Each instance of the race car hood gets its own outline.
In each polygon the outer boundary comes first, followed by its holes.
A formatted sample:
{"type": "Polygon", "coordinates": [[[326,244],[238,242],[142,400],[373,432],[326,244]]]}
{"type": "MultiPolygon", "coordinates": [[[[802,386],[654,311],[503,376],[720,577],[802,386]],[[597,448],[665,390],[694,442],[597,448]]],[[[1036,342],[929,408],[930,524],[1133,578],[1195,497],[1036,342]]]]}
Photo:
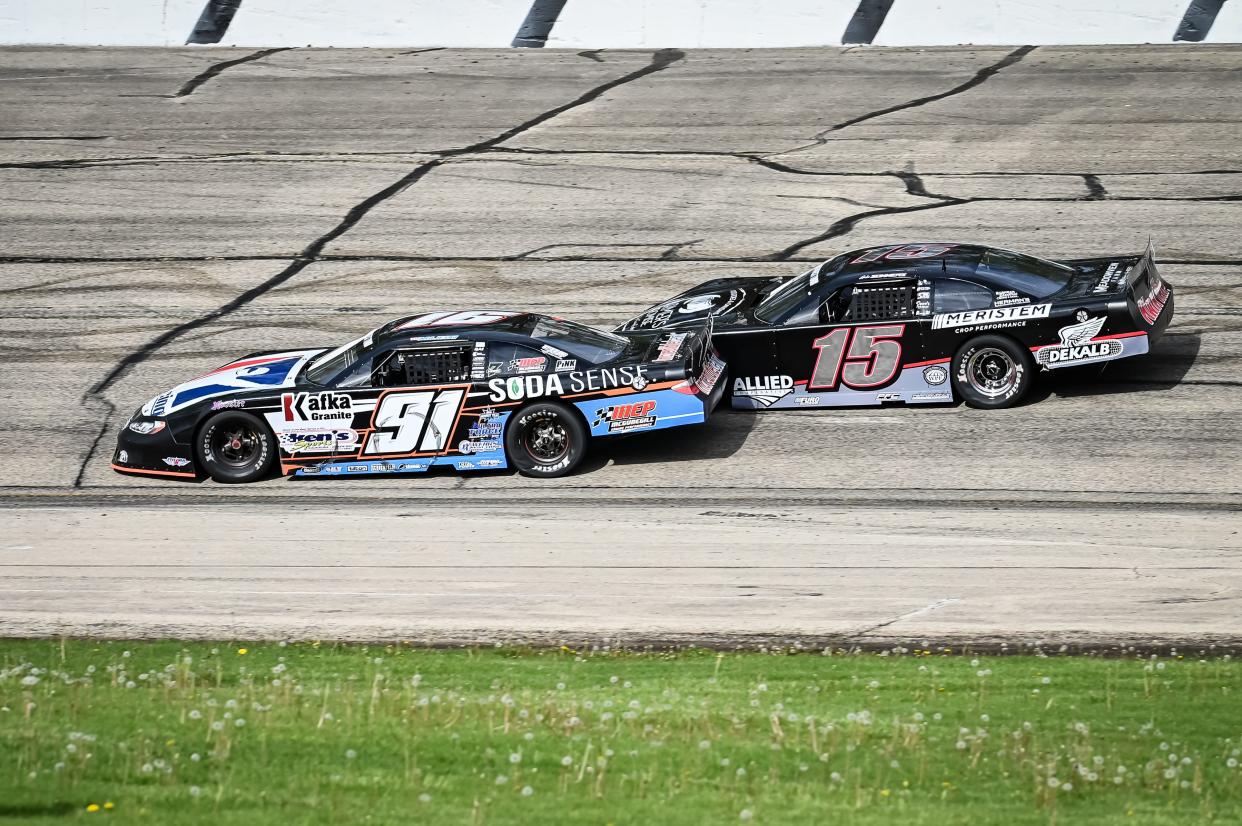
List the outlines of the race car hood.
{"type": "Polygon", "coordinates": [[[292,386],[298,374],[313,357],[325,352],[324,347],[316,349],[253,354],[224,365],[155,397],[141,408],[142,416],[162,417],[206,399],[221,398],[254,391],[275,390],[292,386]]]}
{"type": "Polygon", "coordinates": [[[617,328],[617,332],[658,329],[699,324],[709,318],[713,319],[716,329],[749,323],[755,306],[769,293],[789,278],[734,277],[717,279],[699,285],[673,298],[651,307],[617,328]]]}

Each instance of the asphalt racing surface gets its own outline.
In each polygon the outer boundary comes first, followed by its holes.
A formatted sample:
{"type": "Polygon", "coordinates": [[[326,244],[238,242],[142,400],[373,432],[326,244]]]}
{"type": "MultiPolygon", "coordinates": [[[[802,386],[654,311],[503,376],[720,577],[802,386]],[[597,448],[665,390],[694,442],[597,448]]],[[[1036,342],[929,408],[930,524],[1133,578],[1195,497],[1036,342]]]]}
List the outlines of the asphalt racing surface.
{"type": "Polygon", "coordinates": [[[1242,638],[1242,46],[1164,46],[611,52],[428,50],[155,50],[11,48],[0,53],[0,388],[0,633],[561,642],[858,643],[1238,643],[1242,638]],[[116,431],[136,406],[164,389],[250,351],[340,343],[400,313],[470,307],[532,309],[607,326],[710,276],[793,273],[844,249],[891,241],[962,239],[1059,257],[1141,251],[1150,235],[1178,305],[1173,325],[1148,357],[1043,382],[1033,403],[999,413],[957,407],[717,414],[707,425],[602,443],[575,477],[537,482],[506,473],[313,481],[278,479],[247,487],[134,479],[108,469],[116,431]]]}

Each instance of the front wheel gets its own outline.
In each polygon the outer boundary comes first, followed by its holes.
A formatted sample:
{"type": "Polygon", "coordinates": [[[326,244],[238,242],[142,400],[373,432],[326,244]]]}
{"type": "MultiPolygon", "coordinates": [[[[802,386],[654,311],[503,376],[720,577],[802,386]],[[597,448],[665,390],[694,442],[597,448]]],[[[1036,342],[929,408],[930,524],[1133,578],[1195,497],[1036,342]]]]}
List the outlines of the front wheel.
{"type": "Polygon", "coordinates": [[[579,464],[585,453],[588,434],[580,417],[562,404],[541,401],[517,411],[506,430],[505,446],[509,461],[525,476],[553,478],[569,474],[579,464]]]}
{"type": "Polygon", "coordinates": [[[199,432],[195,448],[199,464],[214,481],[225,483],[238,483],[256,481],[269,473],[275,459],[275,444],[271,432],[258,417],[244,412],[223,412],[209,419],[199,432]]]}
{"type": "Polygon", "coordinates": [[[1029,354],[1012,340],[1001,336],[983,335],[969,340],[960,348],[953,361],[953,385],[956,392],[969,406],[984,409],[1001,409],[1017,405],[1029,390],[1033,375],[1029,354]]]}

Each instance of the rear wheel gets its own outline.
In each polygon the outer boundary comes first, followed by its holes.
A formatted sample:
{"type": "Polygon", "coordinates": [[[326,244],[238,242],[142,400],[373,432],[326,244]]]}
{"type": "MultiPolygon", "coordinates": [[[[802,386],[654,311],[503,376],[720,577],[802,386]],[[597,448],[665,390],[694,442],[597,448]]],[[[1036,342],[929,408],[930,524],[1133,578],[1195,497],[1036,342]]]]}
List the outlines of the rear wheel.
{"type": "Polygon", "coordinates": [[[986,409],[1001,409],[1017,405],[1029,390],[1033,374],[1029,355],[1015,342],[1002,336],[984,335],[969,340],[959,350],[953,361],[953,386],[958,395],[971,407],[986,409]]]}
{"type": "Polygon", "coordinates": [[[274,439],[266,425],[256,416],[242,412],[226,412],[218,414],[207,421],[199,432],[195,448],[199,464],[214,481],[225,483],[238,483],[258,480],[269,473],[275,459],[274,439]]]}
{"type": "Polygon", "coordinates": [[[563,405],[551,402],[540,402],[528,406],[515,413],[506,430],[505,445],[509,460],[523,475],[550,478],[567,475],[579,464],[585,453],[588,436],[584,423],[576,413],[563,405]]]}

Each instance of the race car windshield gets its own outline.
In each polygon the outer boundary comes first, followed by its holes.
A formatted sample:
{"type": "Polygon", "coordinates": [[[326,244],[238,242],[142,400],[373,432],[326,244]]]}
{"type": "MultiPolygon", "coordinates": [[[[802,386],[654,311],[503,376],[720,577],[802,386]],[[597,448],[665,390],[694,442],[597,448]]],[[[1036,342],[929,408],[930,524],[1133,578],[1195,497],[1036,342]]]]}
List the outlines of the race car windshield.
{"type": "Polygon", "coordinates": [[[755,309],[755,318],[768,323],[773,323],[783,320],[807,299],[827,276],[837,271],[848,258],[849,254],[842,254],[782,284],[762,301],[755,309]]]}
{"type": "Polygon", "coordinates": [[[369,333],[363,337],[348,343],[318,358],[305,372],[305,377],[314,384],[323,385],[334,376],[354,365],[368,348],[367,341],[373,334],[369,333]]]}
{"type": "Polygon", "coordinates": [[[611,360],[621,354],[629,342],[625,338],[572,322],[547,318],[540,318],[529,335],[551,346],[565,350],[574,356],[595,363],[602,363],[611,360]]]}
{"type": "Polygon", "coordinates": [[[979,273],[989,276],[998,286],[1037,298],[1045,298],[1059,292],[1067,286],[1075,274],[1073,269],[1064,265],[1011,251],[991,249],[984,253],[978,268],[979,273]]]}

